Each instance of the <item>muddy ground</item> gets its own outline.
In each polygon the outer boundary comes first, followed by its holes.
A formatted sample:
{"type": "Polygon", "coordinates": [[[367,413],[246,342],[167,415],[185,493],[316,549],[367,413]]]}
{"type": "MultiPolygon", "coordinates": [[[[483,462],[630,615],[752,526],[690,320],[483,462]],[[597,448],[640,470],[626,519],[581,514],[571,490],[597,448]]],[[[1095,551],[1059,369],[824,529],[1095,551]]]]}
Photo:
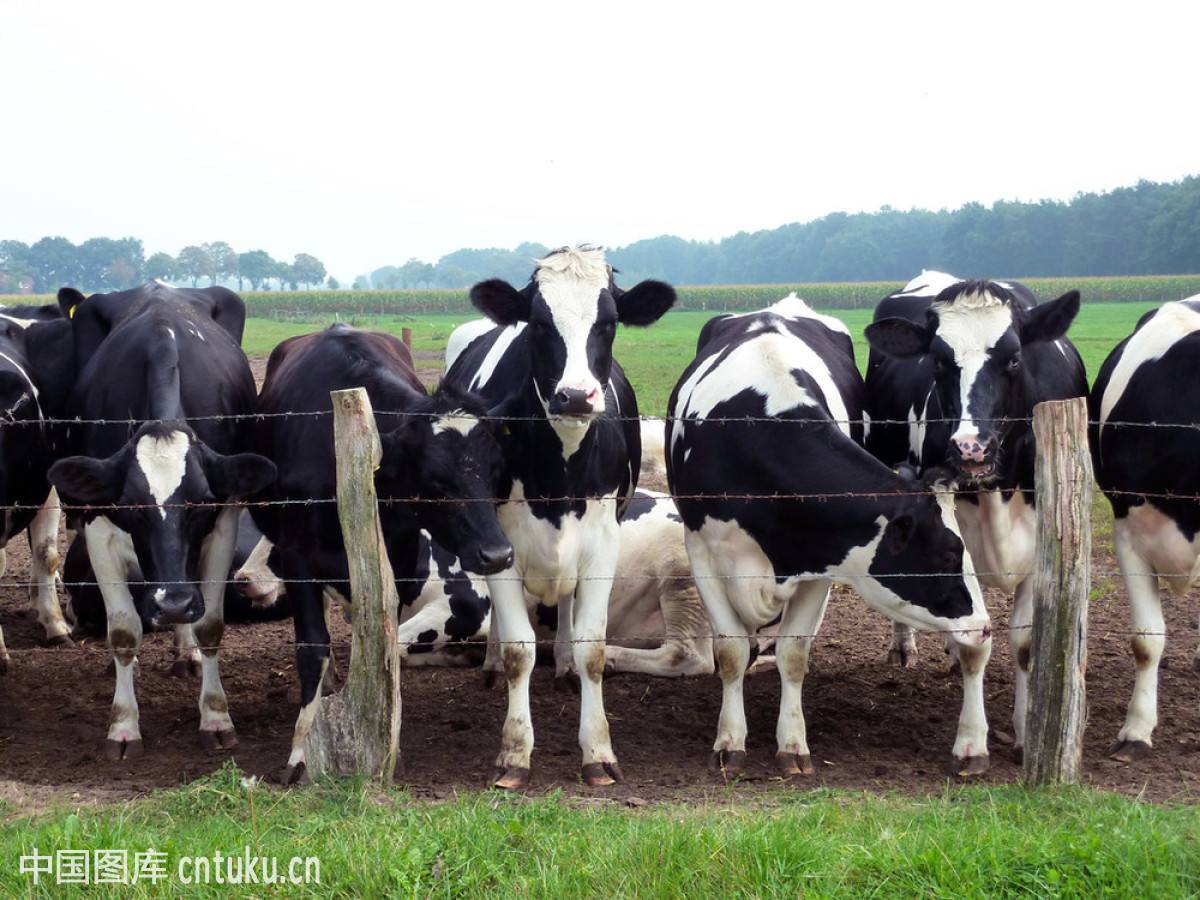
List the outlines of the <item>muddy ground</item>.
{"type": "MultiPolygon", "coordinates": [[[[285,762],[298,703],[290,622],[229,627],[222,651],[222,674],[241,745],[231,753],[208,755],[197,744],[199,680],[170,677],[171,635],[151,634],[142,651],[137,685],[146,754],[134,761],[108,762],[101,753],[113,690],[103,640],[72,648],[42,648],[24,588],[0,588],[0,623],[13,658],[7,675],[0,677],[0,798],[20,807],[53,799],[102,802],[188,782],[233,758],[248,773],[271,778],[285,762]]],[[[925,793],[943,789],[960,701],[960,680],[950,675],[939,638],[919,636],[920,658],[912,669],[899,669],[885,663],[890,625],[841,588],[830,605],[805,686],[804,704],[816,773],[791,788],[818,786],[925,793]]],[[[627,675],[605,679],[605,697],[616,751],[627,780],[614,788],[588,789],[578,783],[577,695],[554,691],[552,672],[541,669],[534,674],[532,696],[536,740],[533,792],[555,790],[632,802],[696,798],[728,789],[705,768],[721,704],[716,676],[673,680],[627,675]]],[[[1105,751],[1121,726],[1133,679],[1123,587],[1091,608],[1088,678],[1089,716],[1085,752],[1086,781],[1098,787],[1163,800],[1200,801],[1200,692],[1191,659],[1196,646],[1195,597],[1165,602],[1170,637],[1160,682],[1159,724],[1152,757],[1130,766],[1108,760],[1105,751]]],[[[487,785],[506,706],[503,690],[483,688],[479,671],[419,669],[404,673],[403,781],[417,797],[437,798],[487,785]]],[[[1021,777],[1002,738],[1010,732],[1014,682],[1003,627],[1008,614],[1000,597],[988,597],[1000,633],[987,674],[987,711],[991,729],[992,767],[981,783],[1014,783],[1021,777]]],[[[779,678],[767,671],[747,678],[746,703],[750,725],[748,774],[733,792],[758,792],[781,784],[772,767],[779,678]]],[[[10,545],[6,583],[27,578],[29,558],[22,538],[10,545]]],[[[349,626],[334,622],[334,640],[349,641],[349,626]]],[[[1114,568],[1106,554],[1095,561],[1098,569],[1114,568]]],[[[338,667],[345,672],[345,647],[338,667]]]]}

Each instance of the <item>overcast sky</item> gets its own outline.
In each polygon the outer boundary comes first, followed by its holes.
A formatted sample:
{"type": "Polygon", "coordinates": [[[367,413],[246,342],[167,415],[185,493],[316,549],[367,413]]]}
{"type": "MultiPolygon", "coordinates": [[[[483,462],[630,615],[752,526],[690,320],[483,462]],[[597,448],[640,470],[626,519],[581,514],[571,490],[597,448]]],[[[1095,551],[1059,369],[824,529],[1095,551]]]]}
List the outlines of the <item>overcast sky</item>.
{"type": "Polygon", "coordinates": [[[501,3],[212,2],[0,2],[0,238],[137,236],[151,253],[217,239],[284,258],[311,251],[342,279],[414,256],[429,260],[458,247],[589,241],[615,246],[666,232],[700,240],[814,218],[836,210],[956,206],[971,200],[1066,198],[1078,192],[1200,173],[1197,49],[1200,5],[1120,4],[1118,16],[1093,3],[808,4],[607,2],[501,3]]]}

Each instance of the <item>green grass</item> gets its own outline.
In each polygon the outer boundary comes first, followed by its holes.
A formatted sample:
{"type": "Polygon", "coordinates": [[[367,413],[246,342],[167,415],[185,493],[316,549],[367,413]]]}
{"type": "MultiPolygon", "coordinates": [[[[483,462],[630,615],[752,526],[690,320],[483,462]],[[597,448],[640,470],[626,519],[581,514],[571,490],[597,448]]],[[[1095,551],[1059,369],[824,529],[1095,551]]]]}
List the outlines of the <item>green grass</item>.
{"type": "MultiPolygon", "coordinates": [[[[12,817],[0,828],[0,894],[51,896],[54,887],[35,892],[27,876],[17,875],[17,860],[25,853],[85,848],[166,851],[172,873],[180,856],[243,850],[268,858],[319,857],[322,884],[311,894],[426,896],[800,896],[843,897],[880,896],[1188,896],[1200,891],[1200,810],[1156,805],[1082,789],[1036,792],[1012,788],[949,788],[942,796],[923,798],[784,789],[737,802],[720,792],[703,802],[632,810],[553,797],[533,800],[484,792],[437,804],[415,803],[401,791],[383,791],[353,782],[327,783],[293,792],[245,788],[234,765],[183,788],[101,810],[12,817]]],[[[143,896],[182,890],[177,882],[154,890],[122,888],[100,896],[143,896]]],[[[215,897],[225,890],[214,885],[195,893],[215,897]]]]}

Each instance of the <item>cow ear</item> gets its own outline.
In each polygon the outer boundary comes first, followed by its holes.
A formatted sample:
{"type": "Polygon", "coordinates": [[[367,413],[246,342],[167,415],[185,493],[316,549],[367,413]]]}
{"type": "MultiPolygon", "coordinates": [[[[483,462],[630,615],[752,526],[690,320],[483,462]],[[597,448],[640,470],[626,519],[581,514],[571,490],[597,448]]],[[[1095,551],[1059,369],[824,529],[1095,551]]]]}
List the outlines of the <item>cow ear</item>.
{"type": "Polygon", "coordinates": [[[123,478],[116,458],[99,459],[83,456],[66,457],[55,463],[48,471],[48,479],[68,506],[112,506],[119,499],[123,486],[123,478]]]}
{"type": "Polygon", "coordinates": [[[636,326],[647,326],[655,322],[672,307],[676,300],[676,293],[673,287],[663,282],[654,280],[646,280],[625,291],[614,291],[614,297],[617,308],[619,322],[625,325],[636,326]]]}
{"type": "Polygon", "coordinates": [[[69,318],[73,317],[74,311],[77,306],[85,300],[85,296],[78,290],[72,287],[63,287],[58,291],[57,298],[59,307],[65,317],[69,318]]]}
{"type": "Polygon", "coordinates": [[[1029,344],[1038,342],[1053,341],[1065,335],[1080,309],[1080,291],[1073,290],[1052,301],[1037,305],[1028,311],[1020,327],[1020,337],[1022,344],[1029,344]]]}
{"type": "Polygon", "coordinates": [[[871,347],[886,356],[900,359],[918,356],[928,352],[933,332],[929,327],[922,327],[906,319],[898,317],[889,317],[873,322],[865,328],[865,335],[871,347]]]}
{"type": "Polygon", "coordinates": [[[405,416],[401,425],[391,431],[380,435],[381,447],[381,457],[378,471],[391,480],[399,479],[404,480],[404,474],[417,471],[413,463],[424,450],[426,440],[431,434],[431,420],[421,415],[405,416]]]}
{"type": "Polygon", "coordinates": [[[506,326],[520,321],[529,322],[532,294],[526,291],[519,291],[502,279],[491,279],[475,284],[470,291],[470,299],[474,306],[490,319],[500,325],[506,326]]]}
{"type": "Polygon", "coordinates": [[[210,450],[203,458],[203,467],[211,490],[219,500],[242,499],[250,497],[269,487],[275,480],[277,473],[276,465],[265,457],[254,453],[223,455],[210,450]]]}
{"type": "Polygon", "coordinates": [[[910,513],[902,513],[890,521],[886,528],[883,540],[884,546],[891,555],[898,555],[907,547],[913,535],[916,525],[914,516],[910,513]]]}

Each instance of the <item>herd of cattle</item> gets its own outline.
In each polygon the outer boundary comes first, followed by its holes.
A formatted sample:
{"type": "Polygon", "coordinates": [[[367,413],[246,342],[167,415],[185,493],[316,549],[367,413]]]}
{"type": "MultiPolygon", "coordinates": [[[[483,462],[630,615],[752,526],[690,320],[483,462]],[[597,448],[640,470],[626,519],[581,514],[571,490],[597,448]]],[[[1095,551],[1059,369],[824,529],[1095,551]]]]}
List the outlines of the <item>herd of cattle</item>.
{"type": "MultiPolygon", "coordinates": [[[[770,651],[782,682],[776,760],[785,776],[812,772],[801,698],[809,654],[835,581],[847,585],[895,624],[889,659],[904,666],[915,661],[914,629],[939,632],[961,671],[964,694],[953,751],[957,772],[977,774],[989,766],[983,682],[993,632],[981,585],[1013,596],[1010,635],[1016,672],[1014,748],[1023,747],[1030,648],[1034,522],[1032,409],[1040,401],[1089,395],[1082,358],[1065,336],[1080,307],[1078,291],[1040,304],[1023,285],[925,273],[880,303],[866,334],[871,350],[864,380],[846,327],[791,295],[760,312],[713,317],[671,396],[666,422],[640,419],[634,390],[611,353],[617,325],[650,326],[674,304],[674,289],[652,279],[622,290],[601,250],[580,246],[547,254],[523,289],[495,279],[475,285],[470,299],[488,319],[462,326],[449,338],[444,379],[431,394],[419,382],[408,349],[395,337],[340,325],[285,341],[272,352],[260,391],[240,346],[246,311],[238,295],[218,287],[189,291],[154,282],[132,291],[88,296],[64,287],[54,307],[0,307],[0,505],[6,509],[2,543],[28,530],[34,606],[47,643],[70,645],[72,627],[106,629],[117,681],[105,749],[113,760],[143,753],[134,678],[138,649],[146,628],[175,630],[175,675],[200,674],[200,743],[211,751],[238,744],[217,661],[226,616],[290,615],[294,622],[301,705],[283,781],[305,779],[305,745],[332,662],[327,616],[349,594],[347,561],[337,517],[330,391],[364,386],[374,407],[384,453],[375,477],[384,539],[397,579],[406,665],[482,663],[506,681],[508,703],[494,784],[515,789],[529,783],[533,734],[529,692],[537,642],[551,635],[556,676],[578,682],[583,781],[596,786],[622,779],[603,706],[602,677],[613,670],[672,676],[718,672],[724,692],[711,763],[731,775],[745,766],[744,675],[770,651]],[[76,540],[59,566],[60,497],[76,540]],[[640,475],[665,470],[670,495],[638,489],[640,475]],[[72,602],[59,604],[59,579],[72,602]]],[[[1166,304],[1146,316],[1104,363],[1089,396],[1095,476],[1114,506],[1116,553],[1129,593],[1137,683],[1113,756],[1129,762],[1150,749],[1164,631],[1158,581],[1184,592],[1200,572],[1200,380],[1200,297],[1166,304]]]]}

